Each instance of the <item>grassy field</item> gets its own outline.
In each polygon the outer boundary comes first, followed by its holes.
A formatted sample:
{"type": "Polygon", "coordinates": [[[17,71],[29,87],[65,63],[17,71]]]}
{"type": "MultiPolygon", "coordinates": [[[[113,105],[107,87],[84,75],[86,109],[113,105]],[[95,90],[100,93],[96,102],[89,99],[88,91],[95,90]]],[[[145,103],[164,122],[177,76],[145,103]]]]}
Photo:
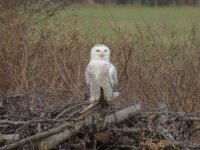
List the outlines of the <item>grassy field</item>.
{"type": "Polygon", "coordinates": [[[65,7],[59,14],[55,16],[52,23],[61,22],[69,17],[73,15],[76,16],[77,20],[82,31],[89,33],[87,34],[108,35],[113,35],[113,30],[117,29],[123,31],[126,35],[126,33],[130,36],[137,32],[136,25],[142,26],[151,25],[157,30],[161,30],[163,33],[166,30],[172,30],[180,35],[187,35],[191,30],[191,26],[195,25],[199,27],[200,21],[200,12],[199,8],[189,7],[158,7],[154,8],[144,7],[119,6],[102,7],[102,6],[98,7],[76,6],[72,6],[70,7],[65,7]]]}

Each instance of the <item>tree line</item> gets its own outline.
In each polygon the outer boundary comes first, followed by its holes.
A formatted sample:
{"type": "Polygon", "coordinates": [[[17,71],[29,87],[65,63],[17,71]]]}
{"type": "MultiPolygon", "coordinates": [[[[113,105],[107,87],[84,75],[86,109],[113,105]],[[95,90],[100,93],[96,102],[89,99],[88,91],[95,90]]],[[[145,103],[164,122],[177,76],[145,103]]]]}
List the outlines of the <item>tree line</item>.
{"type": "Polygon", "coordinates": [[[128,4],[135,5],[152,6],[172,6],[191,5],[193,6],[200,5],[200,0],[14,0],[16,1],[8,0],[0,0],[0,6],[7,7],[13,6],[26,5],[28,2],[29,6],[30,4],[39,3],[50,3],[48,2],[57,3],[61,3],[65,5],[70,5],[75,3],[76,4],[115,4],[119,5],[128,4]]]}
{"type": "Polygon", "coordinates": [[[71,3],[91,3],[108,4],[128,4],[150,6],[161,6],[178,5],[176,6],[183,5],[199,5],[200,3],[200,1],[196,0],[53,0],[54,2],[58,1],[62,1],[62,2],[70,4],[71,3]]]}
{"type": "Polygon", "coordinates": [[[130,3],[135,4],[133,3],[138,3],[142,5],[158,6],[162,6],[173,5],[197,5],[197,0],[117,0],[119,4],[120,3],[130,3]]]}

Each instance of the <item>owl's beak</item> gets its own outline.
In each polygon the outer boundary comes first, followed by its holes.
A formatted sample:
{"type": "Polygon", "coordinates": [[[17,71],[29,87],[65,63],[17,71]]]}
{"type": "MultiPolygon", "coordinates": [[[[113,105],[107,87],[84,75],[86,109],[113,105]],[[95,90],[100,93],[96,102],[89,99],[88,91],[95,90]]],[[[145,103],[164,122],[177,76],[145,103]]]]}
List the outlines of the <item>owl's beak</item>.
{"type": "Polygon", "coordinates": [[[102,53],[101,56],[102,57],[105,55],[102,53]]]}

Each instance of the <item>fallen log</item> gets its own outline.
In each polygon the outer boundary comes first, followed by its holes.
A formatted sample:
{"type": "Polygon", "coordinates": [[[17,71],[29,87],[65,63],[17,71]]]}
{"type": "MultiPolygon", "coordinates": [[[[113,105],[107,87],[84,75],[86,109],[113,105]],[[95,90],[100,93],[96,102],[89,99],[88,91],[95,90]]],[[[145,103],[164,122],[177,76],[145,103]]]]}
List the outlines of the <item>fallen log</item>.
{"type": "Polygon", "coordinates": [[[106,116],[104,123],[105,126],[108,123],[119,123],[128,119],[129,118],[130,118],[140,113],[141,109],[141,106],[139,105],[132,105],[130,106],[118,111],[119,112],[114,113],[110,115],[106,116]]]}
{"type": "Polygon", "coordinates": [[[73,130],[71,130],[65,129],[64,131],[54,135],[50,136],[45,139],[44,139],[40,142],[39,149],[42,150],[48,150],[53,148],[57,145],[63,142],[67,139],[69,138],[82,128],[85,125],[82,123],[79,124],[77,123],[73,130]]]}
{"type": "MultiPolygon", "coordinates": [[[[40,146],[40,150],[48,150],[53,148],[57,145],[63,142],[68,139],[73,135],[77,133],[85,124],[90,125],[94,122],[93,117],[89,116],[91,117],[86,117],[88,118],[75,124],[73,131],[69,130],[65,130],[64,132],[51,136],[41,141],[40,146]]],[[[103,123],[103,128],[106,127],[107,124],[114,123],[119,123],[128,119],[140,113],[141,109],[140,105],[134,105],[127,107],[113,114],[111,114],[105,117],[105,119],[103,123]]]]}
{"type": "Polygon", "coordinates": [[[64,124],[59,126],[55,128],[51,129],[48,131],[42,132],[29,137],[21,140],[15,143],[9,144],[2,147],[0,147],[0,150],[7,150],[16,149],[16,148],[25,144],[29,142],[31,142],[43,139],[52,135],[59,133],[65,129],[72,126],[71,124],[67,123],[64,124]]]}

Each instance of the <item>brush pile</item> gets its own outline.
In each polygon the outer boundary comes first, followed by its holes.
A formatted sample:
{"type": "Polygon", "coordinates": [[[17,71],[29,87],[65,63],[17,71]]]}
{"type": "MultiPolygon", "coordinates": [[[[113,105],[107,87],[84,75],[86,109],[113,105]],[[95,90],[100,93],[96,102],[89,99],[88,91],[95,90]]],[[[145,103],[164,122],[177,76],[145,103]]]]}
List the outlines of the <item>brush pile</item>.
{"type": "Polygon", "coordinates": [[[104,106],[99,103],[91,105],[86,101],[79,102],[78,104],[70,100],[65,105],[57,106],[47,109],[42,108],[45,103],[42,104],[41,99],[35,99],[35,101],[27,101],[32,93],[27,93],[9,96],[1,93],[0,112],[0,150],[13,149],[33,150],[38,149],[44,150],[51,149],[96,149],[100,150],[109,149],[131,149],[154,150],[192,149],[200,149],[200,145],[194,143],[193,137],[200,129],[198,113],[189,114],[181,112],[170,112],[164,104],[160,105],[157,112],[144,112],[140,105],[131,105],[124,108],[118,107],[113,108],[104,106]]]}

